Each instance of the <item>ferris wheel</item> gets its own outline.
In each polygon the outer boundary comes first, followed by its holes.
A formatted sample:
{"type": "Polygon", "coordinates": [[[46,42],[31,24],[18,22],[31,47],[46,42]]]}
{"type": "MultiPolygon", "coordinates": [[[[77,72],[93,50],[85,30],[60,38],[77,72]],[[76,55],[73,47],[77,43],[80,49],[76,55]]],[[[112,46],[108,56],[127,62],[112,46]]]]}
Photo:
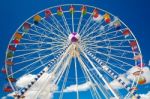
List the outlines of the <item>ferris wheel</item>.
{"type": "Polygon", "coordinates": [[[85,99],[109,99],[113,97],[116,99],[128,99],[134,96],[138,99],[141,99],[136,92],[137,88],[137,84],[141,84],[145,82],[145,79],[140,76],[143,67],[142,56],[140,48],[137,40],[131,30],[117,17],[106,11],[93,6],[78,4],[66,4],[48,8],[41,11],[32,16],[23,23],[16,31],[10,40],[6,54],[5,67],[3,71],[7,74],[9,85],[4,88],[4,91],[13,93],[13,97],[17,99],[25,98],[26,99],[49,99],[52,94],[54,99],[68,99],[66,95],[71,94],[73,99],[80,99],[83,95],[88,95],[89,98],[85,99]],[[134,79],[128,79],[127,73],[131,68],[136,68],[136,71],[131,74],[134,75],[134,79]],[[114,86],[109,83],[115,81],[122,86],[121,90],[115,89],[115,84],[114,86]],[[25,84],[19,85],[22,81],[25,84]],[[83,88],[84,84],[87,88],[83,88]],[[24,78],[29,77],[28,80],[24,78]]]}

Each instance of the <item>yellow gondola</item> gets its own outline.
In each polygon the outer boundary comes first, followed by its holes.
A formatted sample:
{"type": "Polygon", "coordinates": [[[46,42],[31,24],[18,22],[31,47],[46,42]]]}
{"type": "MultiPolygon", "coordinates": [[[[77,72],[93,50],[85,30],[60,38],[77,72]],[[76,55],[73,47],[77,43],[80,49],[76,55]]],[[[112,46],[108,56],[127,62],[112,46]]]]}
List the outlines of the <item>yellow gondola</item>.
{"type": "Polygon", "coordinates": [[[103,16],[106,23],[110,23],[111,19],[109,14],[107,13],[103,16]]]}

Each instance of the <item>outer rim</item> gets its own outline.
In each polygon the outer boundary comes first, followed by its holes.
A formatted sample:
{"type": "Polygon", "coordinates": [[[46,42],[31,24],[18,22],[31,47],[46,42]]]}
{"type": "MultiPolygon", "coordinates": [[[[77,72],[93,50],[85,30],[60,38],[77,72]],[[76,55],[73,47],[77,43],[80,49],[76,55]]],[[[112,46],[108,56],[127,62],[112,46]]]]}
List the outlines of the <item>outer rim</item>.
{"type": "MultiPolygon", "coordinates": [[[[60,6],[62,7],[67,6],[73,5],[76,6],[85,6],[95,9],[95,8],[102,11],[107,13],[114,17],[116,16],[111,13],[106,11],[107,10],[100,9],[99,7],[89,6],[91,5],[79,4],[62,4],[64,5],[59,5],[46,8],[36,13],[23,22],[16,30],[14,33],[20,29],[25,22],[26,22],[36,15],[41,13],[45,11],[47,9],[51,9],[56,8],[60,6]]],[[[138,49],[139,49],[139,53],[142,55],[140,47],[137,39],[133,33],[130,29],[123,21],[119,19],[123,25],[129,29],[131,33],[131,34],[137,43],[138,49]]],[[[14,36],[14,34],[13,34],[9,42],[7,47],[6,54],[7,56],[8,48],[8,47],[12,40],[14,36]]],[[[13,87],[14,93],[16,91],[14,87],[10,81],[11,80],[8,80],[10,85],[11,85],[12,89],[13,87]]],[[[143,61],[141,58],[141,68],[142,70],[142,65],[143,61]]],[[[6,69],[6,72],[8,78],[8,70],[6,69]]],[[[5,55],[5,63],[7,59],[7,58],[5,55]]],[[[8,68],[7,67],[6,62],[5,64],[5,68],[8,68]]],[[[52,13],[54,15],[57,13],[52,13]]],[[[15,48],[17,46],[15,43],[15,48]]],[[[90,13],[90,14],[92,13],[88,12],[86,13],[90,13]]],[[[13,59],[14,58],[10,59],[13,60],[13,59]]],[[[134,55],[135,57],[135,52],[134,55]]],[[[137,81],[136,84],[138,81],[137,79],[137,81]]],[[[23,34],[24,36],[24,33],[23,34]]],[[[139,77],[138,78],[139,80],[139,77]]],[[[137,87],[137,84],[136,85],[137,87]]]]}

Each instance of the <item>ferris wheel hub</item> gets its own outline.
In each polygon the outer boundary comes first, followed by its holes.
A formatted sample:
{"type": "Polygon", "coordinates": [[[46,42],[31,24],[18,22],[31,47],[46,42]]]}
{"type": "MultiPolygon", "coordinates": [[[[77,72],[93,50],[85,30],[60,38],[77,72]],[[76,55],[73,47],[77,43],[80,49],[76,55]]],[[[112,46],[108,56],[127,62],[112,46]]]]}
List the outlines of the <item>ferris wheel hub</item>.
{"type": "Polygon", "coordinates": [[[73,43],[78,42],[79,38],[79,34],[75,32],[74,32],[70,34],[69,37],[69,41],[73,43]]]}

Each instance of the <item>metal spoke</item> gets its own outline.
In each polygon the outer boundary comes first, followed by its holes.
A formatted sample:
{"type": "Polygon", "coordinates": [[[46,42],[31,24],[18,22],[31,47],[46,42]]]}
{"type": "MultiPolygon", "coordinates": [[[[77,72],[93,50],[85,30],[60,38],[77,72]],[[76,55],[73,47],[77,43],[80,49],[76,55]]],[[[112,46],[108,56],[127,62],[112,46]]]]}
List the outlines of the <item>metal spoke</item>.
{"type": "Polygon", "coordinates": [[[106,85],[112,93],[116,99],[119,99],[117,95],[114,91],[109,85],[108,82],[104,79],[102,75],[97,69],[93,63],[88,57],[85,53],[86,52],[83,52],[81,48],[80,48],[82,52],[87,59],[95,70],[97,74],[98,74],[101,79],[102,77],[102,79],[106,85]]]}

